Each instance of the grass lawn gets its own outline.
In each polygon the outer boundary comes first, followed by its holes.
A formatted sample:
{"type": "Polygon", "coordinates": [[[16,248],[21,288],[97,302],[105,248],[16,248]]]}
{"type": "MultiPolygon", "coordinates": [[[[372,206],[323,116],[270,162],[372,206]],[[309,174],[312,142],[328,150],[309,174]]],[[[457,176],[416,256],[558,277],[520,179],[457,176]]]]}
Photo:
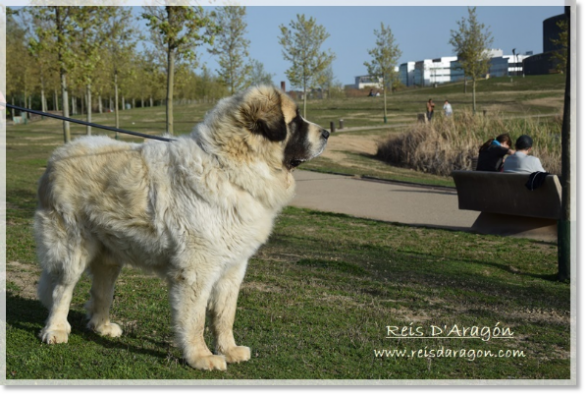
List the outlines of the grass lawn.
{"type": "MultiPolygon", "coordinates": [[[[48,312],[34,297],[40,271],[36,262],[32,232],[36,184],[51,152],[61,142],[61,123],[51,120],[7,128],[7,253],[7,380],[42,379],[570,379],[570,285],[556,282],[557,246],[549,243],[408,226],[292,208],[284,210],[268,243],[252,258],[240,294],[235,327],[237,342],[252,348],[252,361],[230,366],[226,372],[200,372],[187,366],[173,342],[166,284],[154,277],[126,267],[117,283],[112,312],[113,321],[120,323],[125,333],[119,339],[103,338],[85,329],[84,304],[88,297],[89,280],[84,276],[75,290],[69,318],[73,329],[68,344],[45,345],[37,338],[48,312]],[[432,329],[444,329],[443,335],[456,326],[451,336],[463,335],[462,331],[510,330],[512,338],[484,340],[465,338],[392,338],[395,327],[430,337],[432,329]],[[477,357],[479,352],[504,353],[504,357],[477,357]],[[385,356],[396,350],[413,357],[385,356]],[[508,356],[523,351],[524,357],[508,356]]],[[[162,108],[123,111],[121,128],[154,133],[163,129],[162,108]]],[[[175,131],[186,134],[202,116],[210,105],[177,106],[175,131]]],[[[368,157],[357,157],[348,172],[366,169],[384,172],[368,157]]],[[[430,182],[426,175],[405,172],[405,179],[430,182]]],[[[318,160],[315,167],[340,169],[341,164],[318,160]]],[[[95,122],[113,124],[109,115],[94,115],[95,122]]],[[[73,127],[73,135],[84,134],[83,127],[73,127]]],[[[206,331],[207,342],[212,345],[211,335],[206,331]]],[[[402,177],[400,169],[393,177],[402,177]]]]}
{"type": "MultiPolygon", "coordinates": [[[[34,283],[38,278],[39,270],[23,256],[13,253],[8,258],[7,332],[7,373],[9,379],[543,379],[570,379],[569,340],[569,285],[554,282],[556,270],[556,246],[531,241],[410,227],[292,208],[288,208],[279,219],[273,236],[251,261],[240,295],[235,330],[237,341],[252,347],[251,362],[229,366],[228,372],[199,372],[187,366],[173,345],[166,286],[163,281],[126,268],[117,284],[112,316],[126,331],[120,339],[102,338],[85,329],[83,305],[88,296],[89,282],[85,277],[76,289],[69,318],[73,328],[68,345],[44,345],[36,338],[48,313],[34,297],[34,283]],[[389,326],[420,326],[427,332],[434,326],[494,327],[512,329],[513,339],[493,339],[488,342],[470,339],[387,339],[389,326]],[[514,358],[421,358],[375,357],[376,350],[438,350],[442,348],[461,351],[523,351],[526,357],[514,358]]],[[[9,225],[8,243],[33,250],[31,236],[14,234],[9,225]]]]}

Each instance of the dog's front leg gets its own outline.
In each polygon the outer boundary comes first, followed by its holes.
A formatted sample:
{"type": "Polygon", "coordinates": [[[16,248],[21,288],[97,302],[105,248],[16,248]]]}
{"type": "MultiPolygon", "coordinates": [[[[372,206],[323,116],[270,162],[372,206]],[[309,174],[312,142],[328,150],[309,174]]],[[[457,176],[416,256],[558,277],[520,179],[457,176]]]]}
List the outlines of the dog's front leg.
{"type": "Polygon", "coordinates": [[[241,263],[235,265],[223,274],[213,288],[209,304],[210,315],[212,322],[212,327],[216,340],[216,352],[225,356],[228,363],[235,363],[250,360],[250,349],[245,346],[237,346],[233,333],[233,325],[235,317],[237,302],[240,286],[244,277],[247,265],[247,259],[241,263]]]}
{"type": "Polygon", "coordinates": [[[226,370],[226,361],[223,355],[213,355],[205,344],[204,333],[207,302],[209,298],[213,282],[207,279],[211,274],[198,274],[188,270],[184,270],[170,280],[170,296],[176,339],[188,364],[194,368],[206,370],[226,370]]]}

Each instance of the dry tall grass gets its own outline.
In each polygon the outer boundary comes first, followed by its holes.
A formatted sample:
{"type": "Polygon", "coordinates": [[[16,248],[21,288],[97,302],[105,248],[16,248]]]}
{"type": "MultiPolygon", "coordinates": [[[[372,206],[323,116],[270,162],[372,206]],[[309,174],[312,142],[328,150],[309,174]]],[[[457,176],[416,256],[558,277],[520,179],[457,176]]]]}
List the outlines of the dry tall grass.
{"type": "Polygon", "coordinates": [[[464,113],[451,118],[436,115],[432,122],[427,124],[421,123],[414,124],[405,134],[393,135],[378,144],[377,158],[394,165],[412,168],[423,172],[447,176],[454,170],[472,169],[473,160],[477,158],[479,147],[489,139],[503,133],[509,133],[513,142],[522,134],[530,135],[534,141],[532,154],[539,158],[547,172],[560,175],[561,167],[560,120],[545,120],[538,118],[505,119],[498,114],[484,116],[480,114],[464,113]]]}

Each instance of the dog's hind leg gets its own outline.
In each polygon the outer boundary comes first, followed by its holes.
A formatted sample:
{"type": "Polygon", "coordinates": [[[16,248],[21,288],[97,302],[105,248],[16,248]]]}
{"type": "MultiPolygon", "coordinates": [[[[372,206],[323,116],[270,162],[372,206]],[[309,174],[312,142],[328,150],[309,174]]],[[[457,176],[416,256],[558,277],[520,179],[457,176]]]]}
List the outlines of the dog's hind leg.
{"type": "Polygon", "coordinates": [[[96,257],[90,264],[89,269],[92,279],[92,284],[90,292],[91,297],[85,307],[88,312],[88,328],[103,336],[118,337],[122,335],[122,330],[118,324],[110,322],[109,313],[113,298],[115,282],[121,270],[122,266],[115,261],[106,251],[96,257]]]}
{"type": "Polygon", "coordinates": [[[41,331],[39,335],[43,341],[49,344],[64,343],[68,342],[68,336],[71,331],[71,327],[67,320],[70,304],[75,286],[85,269],[92,250],[90,245],[84,241],[79,231],[66,227],[61,216],[52,211],[45,211],[39,210],[35,217],[35,227],[37,235],[37,246],[40,262],[43,269],[38,289],[38,294],[41,301],[50,308],[50,312],[45,326],[41,331]]]}
{"type": "Polygon", "coordinates": [[[212,322],[212,327],[216,341],[216,352],[225,356],[227,363],[235,363],[250,360],[250,348],[243,346],[237,346],[233,333],[233,327],[237,304],[237,300],[240,286],[244,277],[247,265],[247,260],[230,268],[215,285],[212,292],[208,308],[212,322]]]}

